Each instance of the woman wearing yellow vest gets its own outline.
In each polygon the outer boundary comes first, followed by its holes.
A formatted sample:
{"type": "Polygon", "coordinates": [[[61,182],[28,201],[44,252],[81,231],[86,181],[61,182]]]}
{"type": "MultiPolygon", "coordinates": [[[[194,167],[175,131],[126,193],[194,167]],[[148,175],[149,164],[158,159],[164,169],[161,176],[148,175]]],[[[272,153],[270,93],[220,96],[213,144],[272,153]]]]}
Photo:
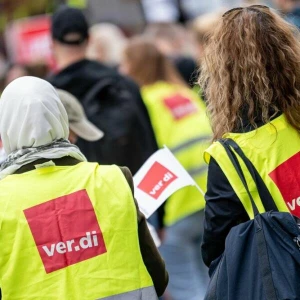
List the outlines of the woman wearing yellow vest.
{"type": "Polygon", "coordinates": [[[33,77],[20,77],[7,86],[2,95],[0,103],[0,132],[7,158],[0,168],[0,283],[3,300],[18,299],[104,299],[108,300],[127,299],[155,300],[164,292],[168,279],[163,262],[158,253],[150,236],[144,217],[139,211],[133,197],[132,179],[128,169],[115,166],[100,166],[96,163],[88,163],[79,149],[67,140],[69,132],[67,114],[53,86],[43,80],[33,77]]]}
{"type": "MultiPolygon", "coordinates": [[[[254,5],[248,7],[232,9],[224,14],[210,40],[206,50],[206,55],[202,65],[201,84],[205,89],[215,142],[206,150],[205,159],[209,165],[206,199],[204,240],[202,246],[202,254],[207,267],[224,252],[226,236],[232,227],[253,218],[250,201],[244,188],[224,149],[217,140],[223,138],[233,139],[251,161],[274,199],[279,211],[289,211],[296,216],[300,217],[300,46],[299,33],[272,10],[266,6],[254,5]]],[[[255,185],[249,173],[241,164],[251,192],[260,212],[265,211],[255,185]]]]}
{"type": "MultiPolygon", "coordinates": [[[[204,149],[208,146],[211,138],[211,130],[206,116],[205,107],[199,96],[187,87],[167,58],[150,42],[141,38],[137,38],[130,41],[124,52],[123,61],[121,65],[121,71],[130,76],[140,85],[142,97],[147,108],[157,141],[159,147],[167,146],[200,186],[205,190],[206,186],[207,167],[202,157],[204,149]]],[[[167,226],[161,250],[167,266],[170,276],[169,292],[174,300],[199,300],[204,296],[207,282],[207,271],[202,261],[200,250],[202,231],[204,199],[195,187],[187,187],[172,195],[164,207],[163,224],[167,226]]]]}

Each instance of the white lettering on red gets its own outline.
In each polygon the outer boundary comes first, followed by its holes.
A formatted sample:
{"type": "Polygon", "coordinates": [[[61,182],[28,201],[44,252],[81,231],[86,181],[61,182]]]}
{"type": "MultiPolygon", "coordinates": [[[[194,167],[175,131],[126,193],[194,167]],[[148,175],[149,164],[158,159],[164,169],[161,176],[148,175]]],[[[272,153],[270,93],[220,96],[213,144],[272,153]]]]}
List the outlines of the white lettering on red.
{"type": "Polygon", "coordinates": [[[293,211],[296,209],[296,205],[300,207],[300,197],[294,199],[290,202],[287,202],[287,204],[290,210],[293,211]]]}
{"type": "Polygon", "coordinates": [[[165,182],[167,182],[173,178],[173,175],[169,172],[168,172],[164,175],[163,180],[160,180],[153,188],[150,192],[151,195],[155,195],[164,185],[165,182]]]}
{"type": "Polygon", "coordinates": [[[194,104],[192,103],[186,103],[174,108],[173,109],[173,113],[175,117],[179,119],[183,117],[192,113],[196,112],[197,110],[194,104]]]}
{"type": "Polygon", "coordinates": [[[74,239],[66,241],[67,242],[59,242],[56,244],[51,244],[50,248],[49,249],[47,245],[41,247],[49,257],[52,257],[55,253],[55,249],[58,254],[63,254],[67,252],[72,252],[73,250],[78,251],[81,249],[85,249],[89,248],[96,247],[99,245],[97,236],[96,231],[92,231],[92,233],[90,232],[86,232],[86,236],[82,237],[79,241],[79,245],[72,245],[75,243],[74,239]]]}

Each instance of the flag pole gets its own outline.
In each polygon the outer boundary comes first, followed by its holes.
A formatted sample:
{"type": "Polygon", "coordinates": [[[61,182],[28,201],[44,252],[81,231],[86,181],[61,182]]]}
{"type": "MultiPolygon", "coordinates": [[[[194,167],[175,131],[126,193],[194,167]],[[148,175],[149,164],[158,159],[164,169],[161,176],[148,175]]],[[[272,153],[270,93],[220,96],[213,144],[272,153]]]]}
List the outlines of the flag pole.
{"type": "Polygon", "coordinates": [[[195,186],[204,197],[205,195],[205,194],[203,190],[195,183],[195,186]]]}
{"type": "MultiPolygon", "coordinates": [[[[203,191],[191,176],[186,170],[184,170],[190,177],[194,183],[194,185],[199,191],[203,196],[204,198],[205,194],[204,191],[203,191]]],[[[172,155],[177,160],[176,158],[169,148],[165,145],[164,144],[164,149],[168,150],[172,155]]],[[[178,161],[177,162],[180,164],[178,161]]],[[[183,168],[182,165],[181,167],[183,168]]]]}

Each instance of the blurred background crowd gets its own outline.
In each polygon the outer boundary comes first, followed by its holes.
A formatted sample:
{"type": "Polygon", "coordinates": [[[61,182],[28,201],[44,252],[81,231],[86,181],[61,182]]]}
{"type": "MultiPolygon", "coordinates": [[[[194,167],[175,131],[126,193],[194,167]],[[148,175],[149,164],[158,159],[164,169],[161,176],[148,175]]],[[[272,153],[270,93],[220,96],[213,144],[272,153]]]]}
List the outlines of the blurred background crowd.
{"type": "Polygon", "coordinates": [[[41,0],[37,1],[27,0],[0,0],[0,77],[2,90],[10,81],[19,76],[28,74],[44,78],[56,68],[52,53],[50,29],[51,15],[60,4],[67,4],[82,9],[90,24],[90,45],[86,54],[88,58],[98,60],[104,63],[115,67],[119,65],[125,45],[132,36],[144,34],[152,38],[153,42],[166,55],[170,57],[183,77],[190,84],[194,84],[191,76],[202,56],[204,38],[207,32],[213,28],[216,20],[225,10],[238,5],[248,5],[258,3],[263,3],[281,10],[288,20],[300,27],[299,0],[271,0],[267,1],[241,0],[213,0],[209,1],[189,0],[41,0]]]}
{"type": "MultiPolygon", "coordinates": [[[[177,127],[176,139],[165,135],[164,129],[172,123],[164,120],[156,110],[158,106],[153,102],[161,93],[174,94],[176,86],[181,86],[183,95],[182,99],[172,98],[165,100],[172,111],[174,103],[179,101],[184,110],[173,110],[176,121],[191,113],[191,110],[205,111],[204,103],[201,99],[201,92],[196,83],[207,37],[214,28],[224,12],[232,7],[258,4],[272,6],[289,22],[300,28],[300,0],[272,0],[266,1],[244,0],[85,0],[0,0],[0,87],[1,91],[13,80],[21,76],[30,75],[46,79],[56,87],[70,92],[81,101],[88,118],[97,126],[99,116],[94,113],[100,107],[90,106],[87,92],[90,88],[89,83],[94,84],[101,78],[102,74],[95,74],[101,69],[89,61],[96,61],[131,78],[133,82],[123,78],[126,89],[137,96],[135,101],[132,96],[130,105],[138,107],[141,119],[147,119],[147,122],[134,120],[140,129],[133,138],[132,148],[122,148],[122,141],[118,141],[118,148],[110,147],[98,149],[96,145],[81,141],[77,144],[90,161],[97,161],[101,163],[114,163],[128,166],[133,174],[139,169],[144,161],[156,150],[169,142],[178,145],[172,150],[179,152],[196,141],[203,140],[211,134],[199,117],[196,122],[191,119],[195,136],[187,134],[187,127],[177,127]],[[87,45],[80,47],[82,40],[63,40],[64,36],[58,25],[53,29],[51,15],[62,4],[78,8],[83,12],[90,25],[88,35],[79,27],[83,39],[89,37],[87,45]],[[154,134],[148,127],[150,117],[157,146],[146,136],[154,134]],[[119,152],[127,153],[125,161],[117,161],[119,152]],[[144,148],[144,152],[140,155],[131,149],[144,148]],[[140,96],[139,87],[145,106],[141,106],[140,96]],[[79,46],[73,49],[67,44],[79,46]],[[192,101],[186,104],[186,97],[192,101]],[[88,61],[83,62],[84,56],[88,61]]],[[[192,193],[181,198],[183,202],[188,196],[191,206],[183,209],[184,204],[176,211],[176,207],[167,204],[163,212],[159,211],[158,216],[154,221],[164,245],[161,250],[170,274],[169,293],[165,294],[165,299],[184,300],[200,299],[198,295],[203,294],[208,281],[207,271],[200,256],[201,233],[198,229],[202,223],[204,202],[198,206],[198,195],[194,201],[192,193]],[[189,238],[195,242],[189,249],[180,249],[185,239],[176,239],[187,227],[189,238]],[[193,217],[186,221],[183,227],[172,226],[187,215],[193,217]],[[177,249],[188,256],[179,264],[177,249]],[[173,229],[164,236],[164,232],[160,230],[166,226],[173,229]],[[181,292],[175,289],[183,284],[187,288],[181,292]],[[191,275],[191,277],[184,275],[180,278],[180,272],[191,275]],[[175,277],[171,274],[179,274],[179,279],[175,277]],[[188,291],[197,297],[190,296],[188,291]],[[194,267],[199,263],[201,267],[194,267]]],[[[201,165],[197,165],[199,155],[197,151],[193,161],[194,165],[187,166],[183,164],[194,177],[203,176],[206,169],[201,165]]],[[[101,115],[103,122],[99,128],[111,135],[109,107],[105,115],[101,115]]],[[[119,124],[126,124],[126,112],[133,111],[128,107],[120,106],[122,113],[110,115],[119,119],[119,124]]],[[[126,129],[115,126],[116,135],[122,135],[121,131],[126,129]]],[[[105,74],[113,74],[107,69],[102,69],[105,74]]],[[[68,26],[68,20],[64,20],[64,26],[68,26]]],[[[88,142],[93,138],[84,137],[88,142]]],[[[188,157],[195,155],[189,152],[188,157]]],[[[182,203],[177,199],[177,204],[182,203]]]]}

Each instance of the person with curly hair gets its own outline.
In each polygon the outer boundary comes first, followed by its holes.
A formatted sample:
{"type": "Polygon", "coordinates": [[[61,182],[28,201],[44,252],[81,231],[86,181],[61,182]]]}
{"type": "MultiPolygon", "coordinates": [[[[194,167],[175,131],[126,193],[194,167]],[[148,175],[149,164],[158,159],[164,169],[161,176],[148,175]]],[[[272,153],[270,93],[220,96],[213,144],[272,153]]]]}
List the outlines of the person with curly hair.
{"type": "MultiPolygon", "coordinates": [[[[230,138],[236,142],[255,167],[273,198],[279,211],[289,211],[296,216],[300,217],[300,174],[298,170],[300,162],[300,43],[298,31],[267,6],[254,5],[246,7],[233,8],[225,13],[209,40],[202,66],[199,82],[204,90],[208,105],[208,112],[212,126],[214,143],[206,150],[205,159],[209,165],[204,228],[204,239],[202,245],[202,254],[207,267],[224,252],[226,236],[232,227],[253,218],[250,201],[245,190],[224,149],[218,140],[230,138]]],[[[259,188],[246,176],[250,190],[260,212],[265,211],[259,196],[259,188]]]]}

